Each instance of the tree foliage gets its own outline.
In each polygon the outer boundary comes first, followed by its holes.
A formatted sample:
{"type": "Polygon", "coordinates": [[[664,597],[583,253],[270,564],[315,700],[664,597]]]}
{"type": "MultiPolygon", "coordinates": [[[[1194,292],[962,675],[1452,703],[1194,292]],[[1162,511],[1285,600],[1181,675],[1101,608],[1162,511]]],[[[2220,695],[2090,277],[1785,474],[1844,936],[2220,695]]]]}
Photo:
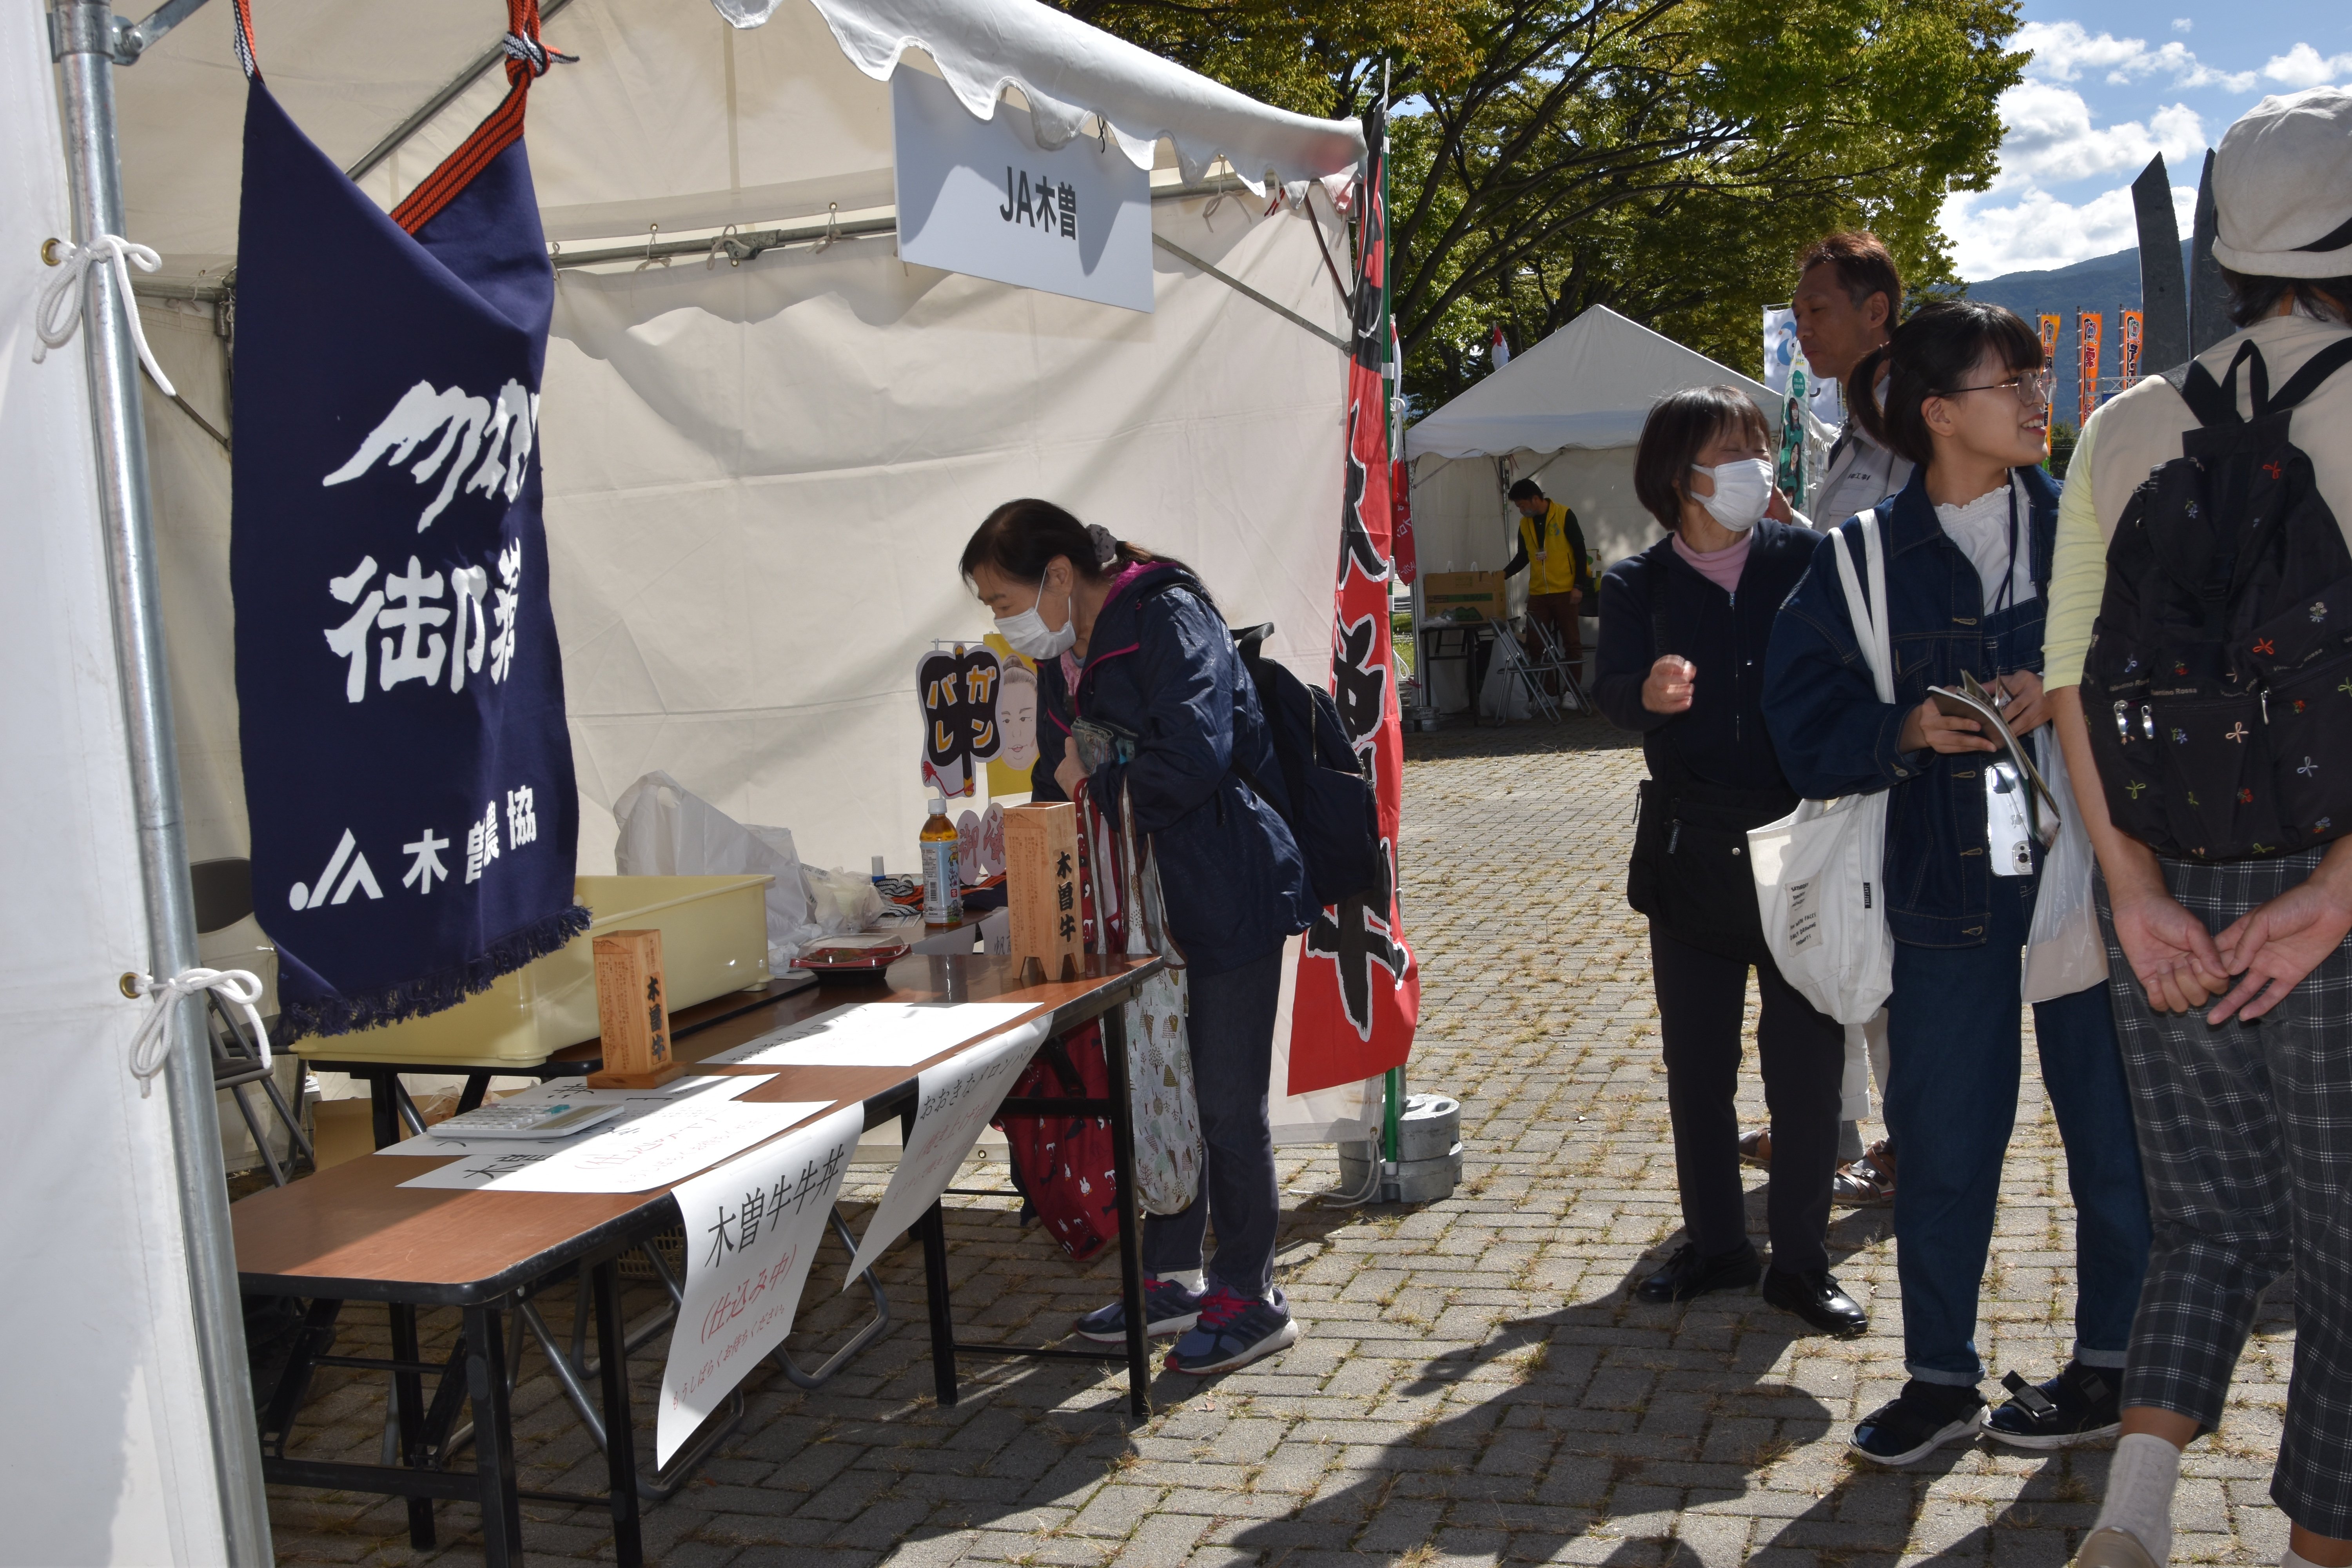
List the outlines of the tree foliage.
{"type": "Polygon", "coordinates": [[[1791,292],[1794,257],[1807,241],[1840,226],[1871,226],[1886,240],[1915,289],[1954,284],[1937,215],[1948,193],[1988,184],[2001,135],[1995,99],[2019,79],[2024,57],[2004,48],[2018,24],[2017,0],[1057,0],[1064,9],[1270,102],[1319,116],[1361,113],[1379,96],[1385,62],[1395,108],[1391,192],[1396,314],[1405,347],[1407,391],[1424,408],[1452,395],[1486,369],[1483,343],[1495,324],[1523,349],[1592,305],[1604,305],[1750,374],[1761,370],[1760,308],[1791,292]]]}

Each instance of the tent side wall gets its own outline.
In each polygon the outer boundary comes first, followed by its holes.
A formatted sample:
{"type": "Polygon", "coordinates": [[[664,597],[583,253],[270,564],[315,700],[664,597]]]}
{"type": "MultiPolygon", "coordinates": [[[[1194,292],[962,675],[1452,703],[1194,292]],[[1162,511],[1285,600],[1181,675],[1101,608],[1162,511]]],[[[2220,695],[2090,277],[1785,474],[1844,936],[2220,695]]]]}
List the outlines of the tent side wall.
{"type": "Polygon", "coordinates": [[[46,277],[28,263],[43,238],[70,232],[56,84],[38,7],[23,6],[0,29],[0,252],[26,259],[0,277],[0,472],[11,476],[10,571],[0,574],[0,859],[9,891],[0,905],[0,1001],[12,1032],[0,1079],[0,1147],[6,1148],[12,1200],[0,1212],[0,1251],[11,1271],[0,1322],[11,1349],[6,1422],[0,1424],[0,1474],[15,1504],[0,1539],[0,1563],[218,1563],[226,1558],[163,1094],[142,1100],[128,1068],[128,1044],[146,1005],[123,999],[117,977],[147,967],[147,934],[114,653],[82,342],[33,363],[33,295],[46,277]]]}
{"type": "MultiPolygon", "coordinates": [[[[807,862],[863,868],[875,852],[904,867],[922,816],[914,664],[934,637],[979,638],[990,626],[954,572],[969,531],[996,502],[1034,493],[1196,565],[1233,623],[1276,622],[1275,654],[1318,683],[1328,672],[1345,363],[1337,351],[1213,279],[1155,250],[1156,312],[1142,315],[899,263],[887,236],[765,254],[736,269],[690,262],[637,272],[562,274],[541,415],[552,584],[583,800],[582,871],[611,869],[614,798],[646,771],[664,769],[740,819],[790,826],[807,862]]],[[[148,406],[192,858],[246,853],[226,580],[227,461],[219,445],[151,389],[148,406]]],[[[1235,201],[1156,203],[1156,231],[1334,331],[1344,319],[1305,217],[1250,218],[1235,201]]],[[[217,426],[225,362],[208,320],[152,301],[142,312],[169,373],[217,426]]]]}

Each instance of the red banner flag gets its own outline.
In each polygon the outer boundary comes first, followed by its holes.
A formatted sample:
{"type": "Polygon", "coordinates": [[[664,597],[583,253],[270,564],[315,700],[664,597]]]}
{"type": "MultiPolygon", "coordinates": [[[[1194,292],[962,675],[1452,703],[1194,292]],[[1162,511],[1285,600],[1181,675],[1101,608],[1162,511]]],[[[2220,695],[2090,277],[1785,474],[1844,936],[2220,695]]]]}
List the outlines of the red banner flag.
{"type": "Polygon", "coordinates": [[[1417,1017],[1419,979],[1396,900],[1396,858],[1402,801],[1402,733],[1392,658],[1390,602],[1394,521],[1388,365],[1391,342],[1387,291],[1384,114],[1370,117],[1353,310],[1353,345],[1349,373],[1347,468],[1337,585],[1331,689],[1349,735],[1377,789],[1384,885],[1322,911],[1301,944],[1293,1001],[1288,1089],[1293,1096],[1368,1079],[1402,1065],[1408,1058],[1417,1017]]]}

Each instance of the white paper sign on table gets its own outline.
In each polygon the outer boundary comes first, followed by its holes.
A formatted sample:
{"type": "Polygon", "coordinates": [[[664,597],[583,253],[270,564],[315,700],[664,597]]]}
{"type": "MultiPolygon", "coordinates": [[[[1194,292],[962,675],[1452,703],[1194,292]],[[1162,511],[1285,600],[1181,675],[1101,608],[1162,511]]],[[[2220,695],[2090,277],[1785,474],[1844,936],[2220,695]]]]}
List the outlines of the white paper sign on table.
{"type": "Polygon", "coordinates": [[[447,1157],[530,1149],[542,1155],[627,1125],[667,1104],[681,1102],[688,1096],[711,1096],[718,1100],[733,1100],[771,1080],[773,1075],[734,1075],[687,1076],[656,1089],[589,1089],[577,1079],[550,1080],[494,1102],[511,1106],[619,1104],[625,1107],[621,1116],[564,1138],[527,1140],[454,1137],[443,1131],[448,1122],[436,1123],[423,1135],[406,1138],[374,1153],[400,1157],[447,1157]]]}
{"type": "Polygon", "coordinates": [[[705,1059],[705,1065],[868,1067],[911,1067],[1036,1010],[1034,1002],[920,1004],[877,1003],[835,1007],[705,1059]]]}
{"type": "Polygon", "coordinates": [[[739,1153],[825,1108],[829,1101],[753,1103],[700,1095],[682,1103],[664,1104],[610,1131],[598,1130],[551,1151],[525,1150],[472,1154],[401,1184],[406,1187],[582,1194],[634,1193],[678,1183],[739,1153]]]}
{"type": "Polygon", "coordinates": [[[671,1194],[679,1205],[686,1238],[687,1276],[662,1383],[656,1433],[656,1465],[665,1465],[727,1395],[790,1332],[801,1294],[863,1129],[863,1108],[852,1104],[803,1129],[678,1185],[671,1194]]]}
{"type": "Polygon", "coordinates": [[[982,1130],[1045,1036],[1048,1020],[1039,1019],[969,1049],[947,1062],[927,1068],[918,1078],[918,1114],[890,1183],[874,1214],[845,1279],[845,1289],[940,1196],[973,1147],[982,1130]]]}

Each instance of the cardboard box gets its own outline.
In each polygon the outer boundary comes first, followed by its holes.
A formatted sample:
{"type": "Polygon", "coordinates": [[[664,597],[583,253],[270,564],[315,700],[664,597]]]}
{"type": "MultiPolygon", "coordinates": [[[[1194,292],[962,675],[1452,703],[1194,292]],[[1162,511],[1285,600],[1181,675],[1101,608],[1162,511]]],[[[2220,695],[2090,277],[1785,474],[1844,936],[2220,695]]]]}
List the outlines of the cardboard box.
{"type": "Polygon", "coordinates": [[[1055,802],[1015,805],[1005,810],[1003,822],[1010,938],[1009,955],[1015,975],[1023,975],[1028,959],[1038,959],[1045,982],[1076,977],[1083,951],[1078,889],[1076,810],[1072,803],[1055,802]]]}
{"type": "Polygon", "coordinates": [[[675,1079],[683,1068],[670,1055],[668,1015],[663,983],[661,931],[653,929],[614,931],[593,938],[593,963],[603,1057],[603,1069],[587,1076],[591,1088],[652,1089],[675,1079]]]}
{"type": "Polygon", "coordinates": [[[1489,618],[1502,619],[1506,614],[1506,575],[1496,571],[1424,574],[1422,582],[1427,620],[1480,622],[1489,618]]]}

